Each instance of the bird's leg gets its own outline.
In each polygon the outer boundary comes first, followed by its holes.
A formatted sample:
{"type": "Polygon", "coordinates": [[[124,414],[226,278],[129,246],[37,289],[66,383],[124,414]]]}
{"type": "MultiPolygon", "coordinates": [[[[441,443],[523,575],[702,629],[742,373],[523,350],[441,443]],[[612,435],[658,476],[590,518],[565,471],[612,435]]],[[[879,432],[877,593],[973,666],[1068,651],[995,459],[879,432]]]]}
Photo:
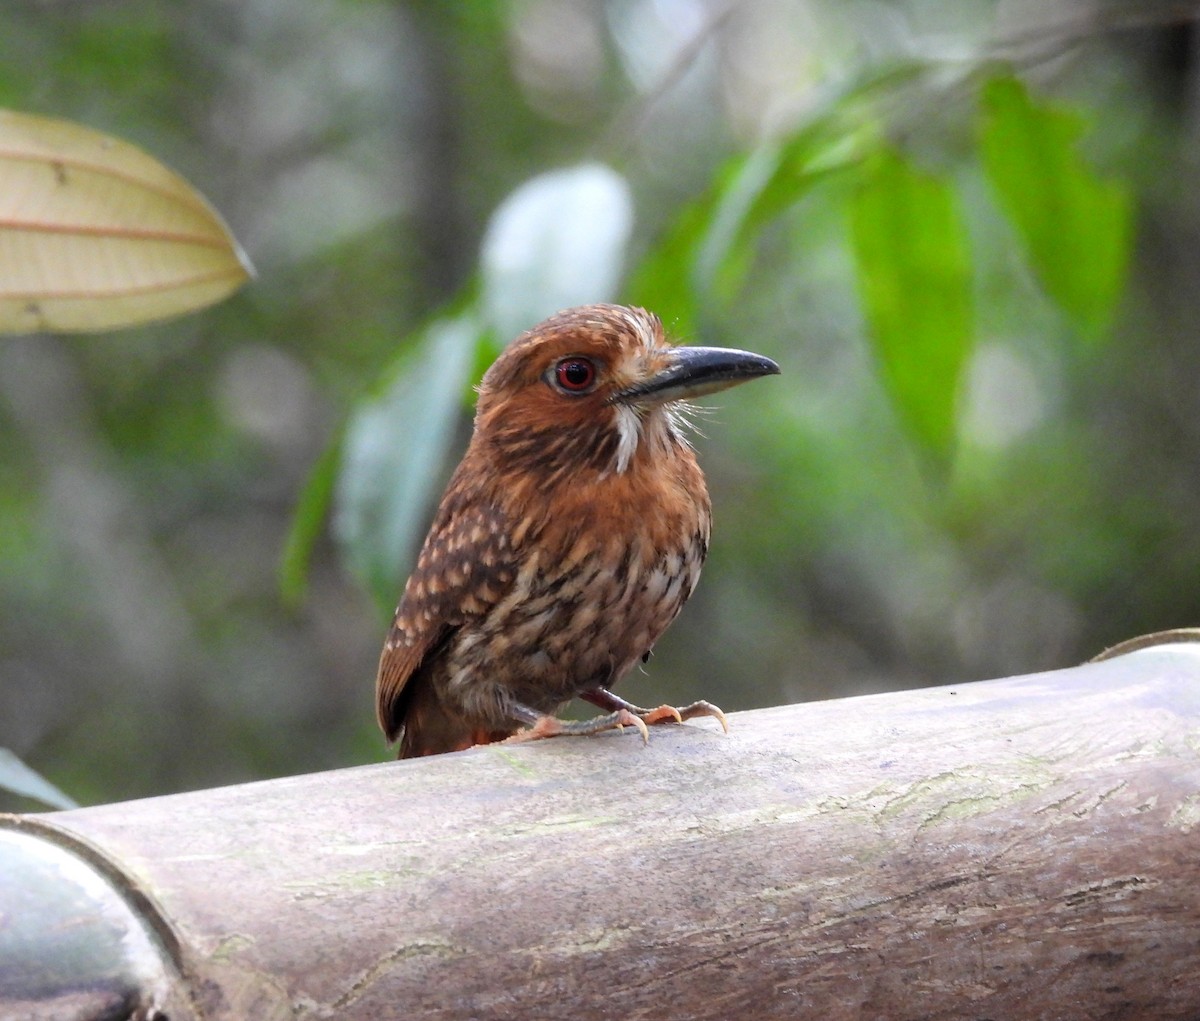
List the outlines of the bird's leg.
{"type": "Polygon", "coordinates": [[[717,719],[727,734],[728,728],[726,717],[720,708],[704,700],[699,700],[681,708],[665,705],[652,709],[641,708],[623,699],[606,688],[597,687],[581,692],[579,697],[601,708],[615,712],[626,711],[649,725],[667,722],[678,722],[703,716],[709,716],[717,719]]]}
{"type": "Polygon", "coordinates": [[[644,743],[648,741],[648,732],[646,724],[639,716],[623,708],[619,708],[607,715],[581,721],[563,721],[554,716],[541,714],[526,706],[517,703],[509,706],[509,716],[527,725],[525,729],[521,730],[507,738],[504,743],[515,743],[559,736],[571,736],[590,735],[613,729],[619,730],[632,725],[640,731],[644,743]]]}

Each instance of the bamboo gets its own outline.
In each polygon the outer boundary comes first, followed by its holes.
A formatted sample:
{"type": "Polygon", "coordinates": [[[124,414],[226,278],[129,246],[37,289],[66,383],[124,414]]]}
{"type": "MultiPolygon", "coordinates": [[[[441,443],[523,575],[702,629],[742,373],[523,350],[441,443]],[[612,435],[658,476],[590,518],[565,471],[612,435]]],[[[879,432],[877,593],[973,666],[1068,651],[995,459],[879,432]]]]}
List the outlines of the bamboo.
{"type": "Polygon", "coordinates": [[[158,935],[174,973],[174,989],[198,1018],[675,1019],[1002,1019],[1196,1018],[1200,1004],[1200,644],[1180,641],[1049,674],[733,714],[728,737],[711,720],[654,728],[647,747],[632,733],[507,746],[6,821],[98,864],[158,935]]]}

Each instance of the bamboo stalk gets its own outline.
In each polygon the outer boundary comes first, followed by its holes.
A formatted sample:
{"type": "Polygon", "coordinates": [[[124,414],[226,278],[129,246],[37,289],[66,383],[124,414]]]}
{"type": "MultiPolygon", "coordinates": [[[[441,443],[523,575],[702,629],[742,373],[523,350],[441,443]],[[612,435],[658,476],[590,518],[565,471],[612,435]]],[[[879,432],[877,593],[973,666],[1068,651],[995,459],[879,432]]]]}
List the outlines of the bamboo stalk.
{"type": "MultiPolygon", "coordinates": [[[[1200,1006],[1200,644],[1181,642],[1041,675],[733,714],[728,737],[709,721],[654,728],[646,747],[632,733],[508,746],[4,821],[95,862],[159,937],[179,996],[199,1018],[675,1019],[1196,1018],[1200,1006]]],[[[0,1017],[6,1017],[4,973],[0,965],[0,1017]]]]}

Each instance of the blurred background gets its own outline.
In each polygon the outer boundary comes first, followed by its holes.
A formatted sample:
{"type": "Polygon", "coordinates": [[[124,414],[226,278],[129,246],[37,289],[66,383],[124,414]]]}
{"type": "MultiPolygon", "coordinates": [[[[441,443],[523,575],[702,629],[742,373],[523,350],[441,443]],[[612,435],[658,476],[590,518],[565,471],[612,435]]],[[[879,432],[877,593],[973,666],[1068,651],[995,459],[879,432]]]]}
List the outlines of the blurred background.
{"type": "MultiPolygon", "coordinates": [[[[750,348],[779,360],[784,376],[713,398],[698,444],[715,502],[715,538],[701,587],[642,675],[621,690],[643,704],[706,697],[732,710],[1070,666],[1135,633],[1200,622],[1200,232],[1197,37],[1187,5],[1074,2],[858,2],[854,0],[477,0],[457,4],[397,0],[7,0],[0,12],[0,106],[74,120],[133,142],[186,176],[222,213],[256,265],[258,279],[220,306],[168,323],[92,336],[0,338],[0,742],[84,804],[381,760],[387,753],[373,719],[374,667],[394,602],[441,485],[469,435],[469,392],[509,321],[527,327],[521,303],[470,351],[444,433],[416,476],[374,478],[420,508],[382,573],[364,568],[353,478],[329,484],[334,505],[310,523],[306,587],[283,598],[279,570],[304,487],[348,421],[361,436],[364,403],[405,377],[420,350],[435,381],[443,364],[426,328],[488,288],[488,239],[507,196],[548,170],[604,164],[617,191],[615,213],[575,227],[577,247],[619,251],[598,276],[611,291],[582,297],[651,303],[679,339],[750,348]],[[890,402],[864,317],[846,213],[848,183],[817,168],[754,228],[751,260],[738,282],[675,301],[663,277],[697,256],[687,217],[711,209],[732,164],[814,124],[838,124],[857,95],[847,137],[868,129],[953,184],[969,232],[974,330],[955,406],[954,451],[930,454],[890,402]],[[1125,282],[1102,326],[1084,331],[1038,286],[978,160],[978,77],[1006,59],[1034,93],[1079,112],[1086,165],[1128,192],[1133,224],[1125,282]]],[[[403,424],[419,443],[420,413],[403,424]]]]}

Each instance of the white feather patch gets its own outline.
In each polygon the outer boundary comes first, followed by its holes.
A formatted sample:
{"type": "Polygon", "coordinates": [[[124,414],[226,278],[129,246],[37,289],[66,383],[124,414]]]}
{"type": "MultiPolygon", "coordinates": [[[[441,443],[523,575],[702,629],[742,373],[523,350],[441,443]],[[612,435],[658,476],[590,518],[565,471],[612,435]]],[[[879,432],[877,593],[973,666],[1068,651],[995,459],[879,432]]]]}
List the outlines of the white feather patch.
{"type": "Polygon", "coordinates": [[[614,407],[616,418],[615,422],[619,438],[614,463],[615,472],[619,474],[626,472],[636,453],[641,434],[642,420],[634,409],[617,403],[614,407]]]}

